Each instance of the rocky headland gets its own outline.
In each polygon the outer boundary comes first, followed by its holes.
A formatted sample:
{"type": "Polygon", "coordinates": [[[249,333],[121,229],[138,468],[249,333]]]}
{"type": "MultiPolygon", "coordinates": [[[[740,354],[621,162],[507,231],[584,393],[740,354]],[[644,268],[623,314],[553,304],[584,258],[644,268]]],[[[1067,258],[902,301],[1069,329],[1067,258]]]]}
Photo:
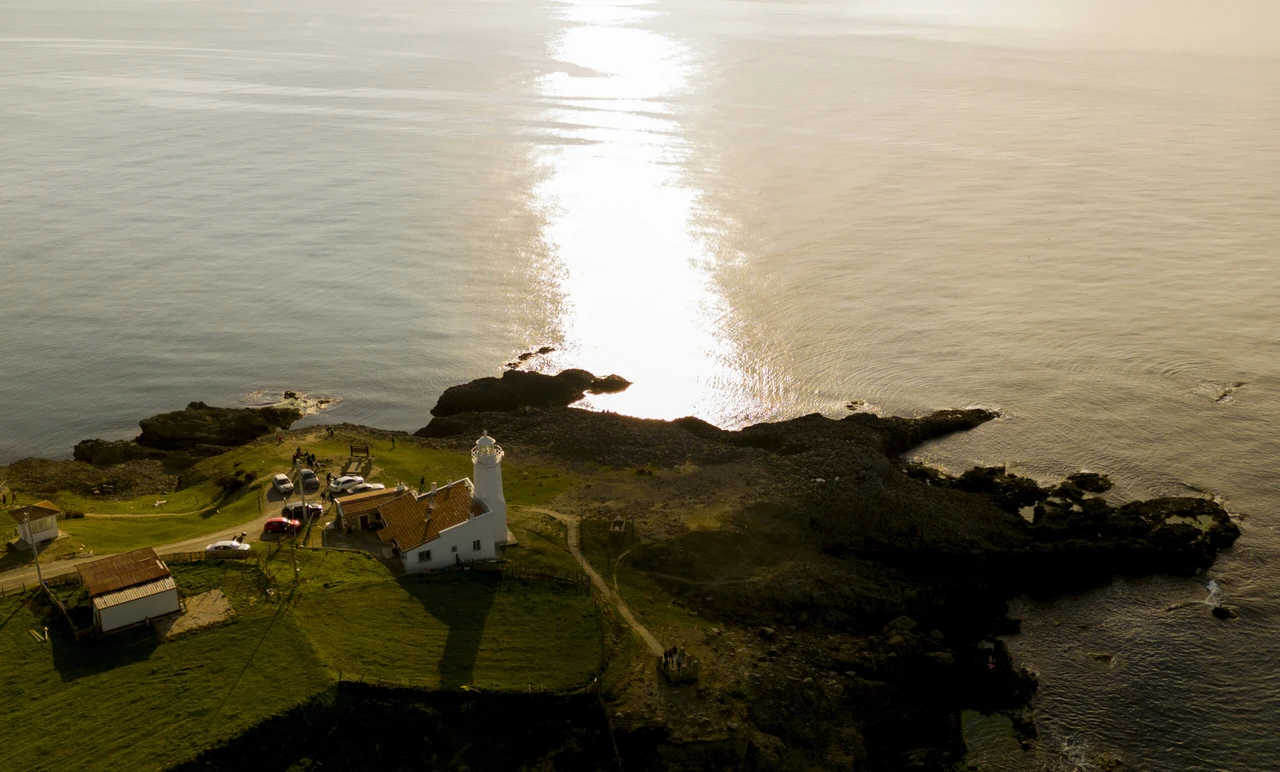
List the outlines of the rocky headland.
{"type": "Polygon", "coordinates": [[[727,432],[695,417],[662,422],[555,405],[509,390],[491,405],[476,388],[465,412],[448,407],[416,434],[462,450],[483,429],[498,437],[511,454],[579,466],[634,471],[634,475],[597,476],[557,505],[584,517],[584,542],[595,532],[614,581],[658,588],[671,607],[715,627],[669,627],[663,644],[686,646],[705,661],[702,681],[686,701],[621,689],[609,707],[622,722],[663,724],[662,768],[729,766],[757,769],[953,770],[963,759],[960,710],[1006,711],[1027,748],[1036,739],[1028,704],[1035,690],[1034,675],[1015,669],[999,636],[1017,632],[1018,622],[1007,617],[1007,599],[1026,592],[1062,592],[1107,581],[1116,574],[1191,573],[1206,568],[1240,533],[1223,506],[1206,498],[1170,498],[1115,504],[1104,498],[1111,483],[1101,474],[1081,473],[1048,485],[995,468],[976,468],[958,477],[905,461],[901,454],[931,439],[974,428],[998,416],[984,410],[944,410],[913,420],[854,413],[837,420],[816,414],[727,432]],[[634,541],[623,547],[605,546],[609,523],[621,517],[634,529],[634,541]]]}
{"type": "MultiPolygon", "coordinates": [[[[465,453],[483,429],[499,439],[512,459],[569,470],[581,482],[555,498],[554,508],[581,519],[582,548],[598,570],[635,604],[662,645],[684,647],[703,663],[696,686],[662,685],[644,652],[614,640],[616,657],[626,660],[603,678],[603,703],[616,747],[628,769],[753,769],[956,770],[963,765],[962,709],[1007,713],[1026,748],[1035,743],[1034,676],[1015,667],[1000,636],[1017,633],[1018,621],[1007,617],[1007,599],[1027,592],[1057,593],[1105,582],[1117,574],[1193,573],[1207,567],[1240,533],[1223,506],[1207,498],[1168,498],[1124,503],[1109,501],[1107,477],[1085,472],[1048,484],[990,466],[952,475],[902,459],[903,453],[933,439],[980,426],[998,416],[985,410],[945,410],[917,418],[885,418],[858,412],[836,419],[816,414],[729,431],[695,418],[651,420],[569,407],[586,393],[625,389],[626,379],[573,370],[553,376],[514,370],[446,390],[417,436],[350,426],[377,435],[465,453]]],[[[12,480],[34,475],[29,490],[81,490],[113,476],[171,486],[197,460],[283,431],[301,416],[297,410],[213,408],[199,403],[142,421],[135,441],[85,440],[70,461],[23,460],[8,467],[12,480]]]]}

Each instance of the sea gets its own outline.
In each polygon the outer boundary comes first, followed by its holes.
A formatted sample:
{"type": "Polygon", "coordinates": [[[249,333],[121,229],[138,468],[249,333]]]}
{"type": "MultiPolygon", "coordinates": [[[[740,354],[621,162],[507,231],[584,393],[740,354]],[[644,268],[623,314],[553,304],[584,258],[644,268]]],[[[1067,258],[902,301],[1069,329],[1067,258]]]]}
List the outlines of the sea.
{"type": "Polygon", "coordinates": [[[1131,770],[1265,772],[1280,768],[1280,285],[1280,4],[1259,0],[0,0],[0,463],[31,455],[65,458],[80,439],[132,437],[141,418],[195,401],[258,405],[289,389],[337,400],[308,423],[349,421],[414,431],[444,387],[499,372],[522,351],[554,347],[521,366],[549,373],[574,366],[635,381],[626,393],[589,399],[588,407],[650,417],[698,416],[728,428],[815,412],[915,415],[946,407],[996,407],[1002,419],[916,450],[917,457],[953,471],[988,463],[1048,481],[1085,468],[1112,476],[1115,501],[1162,495],[1216,496],[1239,518],[1244,536],[1203,577],[1124,580],[1067,598],[1013,600],[1024,633],[1008,640],[1017,661],[1041,674],[1036,750],[1010,749],[973,731],[974,760],[988,770],[1090,771],[1122,758],[1131,770]],[[1235,607],[1238,620],[1214,620],[1210,603],[1235,607]]]}

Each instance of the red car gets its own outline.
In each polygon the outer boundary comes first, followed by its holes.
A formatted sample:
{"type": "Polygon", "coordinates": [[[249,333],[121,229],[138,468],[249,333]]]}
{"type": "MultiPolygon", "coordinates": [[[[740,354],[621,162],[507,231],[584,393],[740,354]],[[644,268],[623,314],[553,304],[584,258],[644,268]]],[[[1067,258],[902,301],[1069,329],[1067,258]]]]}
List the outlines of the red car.
{"type": "Polygon", "coordinates": [[[300,521],[283,517],[275,517],[267,520],[264,525],[264,532],[269,533],[278,533],[295,532],[301,525],[300,521]]]}

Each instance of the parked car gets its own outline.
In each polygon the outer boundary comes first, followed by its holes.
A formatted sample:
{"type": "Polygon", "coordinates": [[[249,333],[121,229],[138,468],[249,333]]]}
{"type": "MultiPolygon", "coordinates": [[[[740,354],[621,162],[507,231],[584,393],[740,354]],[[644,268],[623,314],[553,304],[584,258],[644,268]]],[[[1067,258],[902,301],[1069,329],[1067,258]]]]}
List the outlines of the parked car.
{"type": "Polygon", "coordinates": [[[377,483],[361,483],[350,488],[348,492],[353,494],[366,492],[376,490],[384,490],[386,485],[377,483]]]}
{"type": "Polygon", "coordinates": [[[294,490],[294,486],[286,474],[275,474],[272,479],[272,485],[279,494],[286,497],[291,495],[294,490]]]}
{"type": "Polygon", "coordinates": [[[226,540],[207,545],[205,552],[208,554],[222,556],[235,556],[251,550],[250,545],[238,541],[230,540],[226,540]]]}
{"type": "Polygon", "coordinates": [[[299,520],[305,522],[308,518],[312,519],[319,518],[323,512],[323,508],[321,504],[312,502],[304,505],[300,502],[293,502],[287,504],[282,507],[281,514],[284,518],[299,520]]]}
{"type": "Polygon", "coordinates": [[[336,478],[331,481],[328,489],[330,493],[336,493],[349,492],[351,488],[364,483],[365,481],[363,477],[354,475],[345,475],[336,478]]]}
{"type": "Polygon", "coordinates": [[[314,492],[319,490],[321,483],[317,475],[312,469],[300,469],[299,476],[299,480],[304,491],[309,492],[314,492]]]}
{"type": "Polygon", "coordinates": [[[301,527],[302,523],[298,520],[284,517],[274,517],[265,521],[263,531],[266,533],[287,533],[294,532],[301,527]]]}

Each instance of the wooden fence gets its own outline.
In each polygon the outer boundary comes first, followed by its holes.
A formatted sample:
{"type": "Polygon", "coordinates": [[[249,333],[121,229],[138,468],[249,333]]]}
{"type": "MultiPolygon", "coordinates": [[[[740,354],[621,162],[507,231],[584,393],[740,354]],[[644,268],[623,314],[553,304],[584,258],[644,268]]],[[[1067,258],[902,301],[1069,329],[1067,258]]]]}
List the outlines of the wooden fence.
{"type": "Polygon", "coordinates": [[[590,579],[585,574],[574,572],[560,572],[520,565],[507,561],[475,561],[449,566],[423,573],[429,575],[465,570],[500,573],[504,579],[529,579],[548,580],[570,585],[589,593],[591,586],[590,579]]]}
{"type": "Polygon", "coordinates": [[[230,554],[224,553],[209,553],[204,551],[176,552],[163,554],[158,556],[162,561],[188,562],[204,560],[246,560],[256,558],[256,553],[250,549],[230,554]]]}

